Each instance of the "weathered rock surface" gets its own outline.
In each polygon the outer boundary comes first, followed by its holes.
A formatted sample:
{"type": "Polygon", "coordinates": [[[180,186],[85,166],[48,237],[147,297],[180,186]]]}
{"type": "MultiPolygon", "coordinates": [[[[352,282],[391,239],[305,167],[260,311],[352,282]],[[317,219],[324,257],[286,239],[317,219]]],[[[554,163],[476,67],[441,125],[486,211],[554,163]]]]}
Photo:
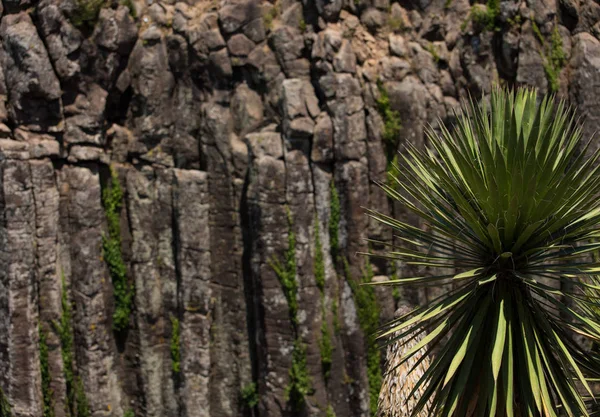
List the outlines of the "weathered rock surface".
{"type": "MultiPolygon", "coordinates": [[[[357,305],[354,282],[372,275],[385,280],[398,268],[378,259],[368,260],[354,254],[369,250],[365,238],[391,242],[391,232],[365,217],[363,206],[408,219],[412,218],[391,203],[373,182],[385,181],[388,162],[409,143],[424,146],[426,126],[450,122],[461,98],[489,94],[493,84],[537,86],[543,92],[555,90],[587,118],[586,137],[600,126],[600,7],[593,1],[504,0],[492,31],[467,18],[471,7],[467,0],[403,2],[380,0],[265,1],[261,0],[182,1],[4,0],[0,9],[0,205],[4,214],[0,223],[0,388],[16,417],[42,416],[45,397],[51,396],[56,417],[66,417],[74,382],[85,393],[92,417],[121,417],[130,410],[137,416],[176,417],[298,416],[288,399],[297,345],[305,346],[305,373],[310,383],[300,414],[310,416],[367,417],[370,402],[365,331],[360,319],[362,306],[357,305]],[[110,186],[112,170],[124,191],[116,220],[120,224],[122,271],[133,290],[127,331],[114,332],[115,290],[104,246],[112,223],[102,196],[110,186]],[[56,324],[65,317],[62,282],[72,313],[74,376],[65,368],[63,343],[56,324]],[[275,266],[293,266],[295,318],[291,317],[289,297],[275,266]],[[331,347],[329,373],[325,373],[323,340],[327,337],[331,347]],[[397,142],[384,140],[394,121],[401,124],[397,142]],[[40,329],[44,334],[49,356],[41,361],[40,329]],[[549,62],[550,54],[563,54],[559,64],[549,62]],[[43,391],[42,377],[50,374],[49,390],[43,391]],[[250,408],[251,394],[254,389],[258,403],[250,408]],[[390,112],[381,111],[387,95],[390,112]]],[[[376,294],[381,321],[390,318],[397,307],[391,293],[381,289],[376,294]]],[[[407,290],[400,295],[413,304],[436,296],[434,291],[407,290]]]]}

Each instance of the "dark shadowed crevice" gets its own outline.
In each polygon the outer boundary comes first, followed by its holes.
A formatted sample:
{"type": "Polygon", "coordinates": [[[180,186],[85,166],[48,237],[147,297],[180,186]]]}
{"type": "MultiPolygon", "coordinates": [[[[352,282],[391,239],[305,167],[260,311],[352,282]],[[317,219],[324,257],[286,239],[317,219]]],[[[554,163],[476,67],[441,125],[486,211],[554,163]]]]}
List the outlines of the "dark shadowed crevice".
{"type": "Polygon", "coordinates": [[[133,88],[130,86],[122,93],[117,90],[113,90],[107,97],[106,112],[106,119],[109,125],[113,123],[125,126],[127,119],[128,111],[133,95],[133,88]]]}

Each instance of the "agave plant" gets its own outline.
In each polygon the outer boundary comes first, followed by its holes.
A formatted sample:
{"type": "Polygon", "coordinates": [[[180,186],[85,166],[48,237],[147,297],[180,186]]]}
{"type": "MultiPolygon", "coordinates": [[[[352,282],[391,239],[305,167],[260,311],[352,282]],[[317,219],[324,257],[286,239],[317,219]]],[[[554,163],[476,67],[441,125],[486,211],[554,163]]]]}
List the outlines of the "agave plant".
{"type": "Polygon", "coordinates": [[[600,265],[590,255],[600,248],[600,179],[598,163],[600,153],[581,143],[581,129],[570,108],[562,101],[549,97],[539,99],[535,90],[520,89],[515,91],[493,90],[488,104],[467,103],[452,131],[442,127],[440,133],[428,132],[429,145],[426,149],[408,148],[399,167],[393,184],[381,184],[386,193],[427,224],[424,229],[370,210],[369,215],[393,229],[400,244],[391,247],[385,257],[430,271],[453,269],[455,274],[437,275],[433,273],[395,279],[386,284],[437,286],[448,284],[448,292],[384,326],[378,337],[406,341],[419,335],[425,336],[408,351],[400,362],[408,361],[425,346],[431,364],[411,391],[419,398],[413,416],[428,406],[430,416],[485,417],[540,416],[590,416],[590,377],[598,376],[598,361],[581,346],[580,340],[600,341],[600,327],[592,312],[598,307],[597,286],[589,281],[588,276],[600,272],[600,265]]]}

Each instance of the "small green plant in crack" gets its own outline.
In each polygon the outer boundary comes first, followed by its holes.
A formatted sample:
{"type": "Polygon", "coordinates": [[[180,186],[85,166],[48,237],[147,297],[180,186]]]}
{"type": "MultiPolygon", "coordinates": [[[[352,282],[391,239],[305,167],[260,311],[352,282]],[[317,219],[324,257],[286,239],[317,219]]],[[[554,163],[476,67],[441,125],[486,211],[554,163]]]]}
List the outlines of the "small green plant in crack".
{"type": "Polygon", "coordinates": [[[117,332],[121,332],[127,329],[129,325],[131,309],[134,294],[133,287],[128,281],[127,274],[127,269],[122,256],[121,245],[120,215],[121,211],[123,194],[116,171],[111,168],[111,172],[110,185],[103,190],[102,197],[108,228],[108,235],[103,235],[103,256],[108,268],[112,280],[115,303],[115,310],[113,314],[113,329],[117,332]]]}
{"type": "Polygon", "coordinates": [[[341,330],[341,324],[338,315],[338,296],[337,291],[335,297],[332,301],[332,305],[333,325],[335,334],[339,334],[341,330]]]}
{"type": "Polygon", "coordinates": [[[76,391],[75,395],[77,403],[77,412],[76,417],[91,417],[91,412],[87,398],[85,393],[85,389],[81,378],[78,378],[76,385],[76,391]]]}
{"type": "Polygon", "coordinates": [[[299,23],[299,31],[300,29],[301,33],[305,33],[307,29],[307,25],[305,20],[303,19],[301,19],[299,23]]]}
{"type": "Polygon", "coordinates": [[[323,317],[321,325],[321,336],[319,340],[320,356],[321,360],[321,364],[323,375],[327,381],[330,375],[332,363],[333,350],[333,346],[330,333],[325,316],[325,309],[323,305],[323,317]]]}
{"type": "Polygon", "coordinates": [[[367,368],[367,374],[369,387],[370,409],[371,415],[375,416],[377,412],[377,403],[382,382],[381,361],[380,350],[376,342],[375,334],[379,326],[380,311],[373,286],[362,285],[360,284],[371,283],[373,276],[373,271],[370,263],[367,259],[366,268],[360,281],[352,278],[349,265],[346,259],[344,259],[344,270],[347,281],[352,291],[357,311],[359,323],[364,335],[365,341],[367,368]]]}
{"type": "Polygon", "coordinates": [[[98,19],[100,11],[105,4],[105,0],[76,0],[76,6],[71,16],[71,21],[76,28],[89,30],[93,29],[98,19]]]}
{"type": "Polygon", "coordinates": [[[397,17],[390,14],[387,21],[387,25],[390,31],[394,33],[397,33],[403,31],[404,27],[404,23],[401,17],[397,17]]]}
{"type": "Polygon", "coordinates": [[[265,27],[267,30],[271,30],[273,27],[273,21],[276,19],[280,12],[279,8],[279,4],[276,2],[268,11],[264,16],[263,19],[265,27]]]}
{"type": "Polygon", "coordinates": [[[317,286],[320,292],[321,304],[321,336],[319,343],[321,362],[323,374],[326,380],[329,378],[330,371],[332,363],[332,357],[333,347],[326,317],[325,298],[325,268],[324,259],[320,237],[319,221],[316,215],[314,228],[315,240],[315,250],[314,273],[317,286]]]}
{"type": "Polygon", "coordinates": [[[532,19],[531,21],[534,34],[540,43],[541,47],[540,53],[543,61],[543,65],[548,83],[548,88],[552,93],[557,92],[560,86],[560,73],[566,62],[566,55],[563,48],[562,38],[558,30],[558,26],[556,23],[550,37],[550,41],[549,46],[535,21],[532,19]]]}
{"type": "Polygon", "coordinates": [[[296,279],[296,260],[295,256],[296,246],[296,237],[293,228],[293,220],[290,210],[286,207],[288,223],[288,247],[284,255],[284,259],[283,263],[276,259],[271,259],[269,263],[275,272],[282,286],[288,305],[290,319],[294,327],[297,323],[297,319],[298,303],[297,299],[298,285],[296,279]]]}
{"type": "Polygon", "coordinates": [[[241,397],[243,405],[250,409],[251,409],[257,406],[259,402],[259,396],[257,387],[256,383],[252,382],[243,387],[241,391],[241,397]]]}
{"type": "Polygon", "coordinates": [[[288,385],[285,390],[285,397],[291,406],[292,410],[296,412],[300,411],[305,401],[305,397],[312,394],[311,380],[307,370],[306,347],[299,338],[295,339],[292,355],[292,365],[289,371],[290,380],[288,385]]]}
{"type": "Polygon", "coordinates": [[[62,314],[59,323],[53,323],[55,329],[59,336],[61,348],[61,352],[66,389],[66,406],[70,416],[77,417],[90,417],[90,412],[82,381],[75,377],[74,366],[74,338],[72,326],[72,307],[69,298],[64,274],[61,274],[61,280],[62,284],[61,299],[62,314]]]}
{"type": "Polygon", "coordinates": [[[40,368],[43,405],[43,417],[54,417],[54,404],[53,393],[51,387],[51,378],[49,364],[49,350],[47,342],[47,336],[40,323],[39,328],[39,346],[40,368]]]}
{"type": "MultiPolygon", "coordinates": [[[[135,19],[137,16],[137,14],[135,6],[133,3],[133,0],[121,0],[120,3],[122,5],[128,7],[130,16],[135,19]]],[[[133,410],[128,410],[131,411],[133,414],[133,410]]]]}
{"type": "Polygon", "coordinates": [[[175,373],[181,373],[181,363],[180,340],[180,322],[175,316],[171,316],[170,320],[172,325],[171,337],[170,348],[172,364],[172,371],[175,373]]]}
{"type": "Polygon", "coordinates": [[[508,17],[507,22],[511,27],[520,26],[522,22],[522,18],[520,14],[518,14],[513,18],[509,18],[508,17]]]}
{"type": "Polygon", "coordinates": [[[320,233],[319,220],[315,217],[314,233],[315,235],[315,251],[314,268],[314,272],[316,284],[319,290],[322,295],[324,294],[325,284],[325,268],[323,252],[320,237],[320,233]]]}
{"type": "Polygon", "coordinates": [[[3,390],[0,387],[0,417],[12,417],[12,413],[10,404],[3,390]]]}
{"type": "Polygon", "coordinates": [[[123,417],[135,417],[135,413],[133,409],[128,409],[123,415],[123,417]]]}
{"type": "Polygon", "coordinates": [[[379,96],[376,101],[378,111],[383,119],[384,125],[384,129],[382,136],[386,149],[386,153],[388,160],[392,158],[396,151],[398,145],[401,128],[401,121],[399,112],[392,109],[389,95],[382,80],[378,80],[377,85],[379,96]]]}
{"type": "Polygon", "coordinates": [[[501,29],[498,25],[498,18],[500,14],[500,0],[488,0],[484,8],[479,5],[473,5],[468,16],[461,25],[461,31],[465,30],[469,21],[473,22],[474,26],[478,27],[484,30],[494,31],[498,31],[501,29]]]}
{"type": "Polygon", "coordinates": [[[334,411],[333,407],[329,404],[326,410],[326,417],[336,417],[335,411],[334,411]]]}
{"type": "Polygon", "coordinates": [[[290,319],[295,337],[292,355],[292,364],[289,371],[290,381],[285,391],[286,401],[288,401],[294,411],[300,411],[305,400],[305,396],[312,392],[310,378],[308,374],[306,358],[306,348],[299,337],[297,328],[298,322],[297,314],[298,310],[298,301],[297,297],[298,289],[298,285],[296,279],[296,260],[295,256],[296,246],[296,236],[293,230],[293,220],[291,212],[287,206],[286,209],[288,224],[288,247],[284,255],[284,259],[283,263],[275,259],[270,260],[270,264],[277,276],[282,286],[284,294],[288,303],[288,307],[290,319]]]}
{"type": "Polygon", "coordinates": [[[341,218],[341,209],[338,191],[333,180],[332,179],[330,186],[330,211],[329,226],[330,248],[331,255],[334,262],[336,263],[339,252],[339,225],[341,218]]]}
{"type": "Polygon", "coordinates": [[[438,66],[441,59],[436,47],[433,43],[429,43],[426,48],[426,49],[432,56],[435,62],[438,66]]]}
{"type": "Polygon", "coordinates": [[[398,154],[395,152],[393,158],[387,163],[386,172],[387,185],[391,188],[397,191],[400,189],[400,185],[396,179],[399,173],[399,165],[398,154]]]}

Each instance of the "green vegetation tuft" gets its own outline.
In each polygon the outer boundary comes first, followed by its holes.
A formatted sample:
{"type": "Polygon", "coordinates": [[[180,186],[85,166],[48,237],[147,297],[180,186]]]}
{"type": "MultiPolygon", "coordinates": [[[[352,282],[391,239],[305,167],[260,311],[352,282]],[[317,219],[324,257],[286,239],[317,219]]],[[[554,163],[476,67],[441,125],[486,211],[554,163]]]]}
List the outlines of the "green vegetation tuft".
{"type": "Polygon", "coordinates": [[[259,402],[259,396],[257,387],[256,383],[253,382],[248,384],[242,388],[241,395],[242,401],[244,405],[251,409],[257,406],[259,402]]]}
{"type": "Polygon", "coordinates": [[[284,255],[284,260],[283,264],[278,260],[274,259],[270,261],[270,265],[274,270],[283,288],[284,294],[288,303],[289,313],[290,319],[295,326],[297,323],[297,318],[298,304],[297,297],[298,285],[296,281],[296,261],[295,257],[296,243],[296,237],[293,231],[293,220],[289,208],[286,208],[288,221],[288,247],[284,255]]]}
{"type": "Polygon", "coordinates": [[[319,341],[320,354],[322,370],[324,376],[326,380],[329,378],[332,364],[333,346],[330,333],[325,316],[325,310],[323,306],[323,317],[321,325],[321,337],[319,341]]]}
{"type": "Polygon", "coordinates": [[[325,270],[324,259],[320,237],[319,221],[315,215],[315,224],[314,228],[315,238],[315,249],[314,272],[316,284],[320,292],[322,317],[321,320],[321,336],[319,343],[321,362],[323,374],[326,380],[329,378],[332,362],[332,357],[333,347],[331,337],[326,318],[325,297],[325,270]]]}
{"type": "Polygon", "coordinates": [[[263,18],[265,27],[267,30],[271,30],[273,26],[273,22],[275,19],[280,13],[279,4],[275,3],[271,9],[267,12],[263,18]]]}
{"type": "Polygon", "coordinates": [[[285,399],[290,403],[292,410],[297,412],[301,410],[304,404],[306,396],[312,394],[311,382],[307,367],[306,348],[298,336],[294,342],[294,346],[292,354],[292,365],[289,373],[290,381],[285,391],[285,399]]]}
{"type": "Polygon", "coordinates": [[[501,29],[498,25],[498,18],[500,14],[500,0],[488,0],[485,9],[480,8],[475,5],[472,7],[468,17],[461,25],[461,31],[465,30],[469,20],[472,20],[474,24],[484,30],[494,31],[498,31],[501,29]]]}
{"type": "Polygon", "coordinates": [[[62,278],[62,286],[61,299],[62,313],[60,323],[53,323],[59,337],[61,345],[61,353],[63,364],[66,389],[67,403],[66,405],[70,416],[77,417],[88,417],[91,415],[82,381],[75,377],[74,368],[74,339],[72,327],[72,308],[68,298],[68,293],[65,278],[63,273],[62,278]]]}
{"type": "Polygon", "coordinates": [[[533,19],[532,22],[532,29],[536,37],[542,45],[541,53],[543,61],[543,65],[547,78],[549,90],[554,93],[557,92],[560,86],[560,73],[566,62],[566,55],[563,48],[562,38],[558,30],[558,25],[555,25],[550,37],[550,45],[547,44],[539,28],[533,19]]]}
{"type": "Polygon", "coordinates": [[[314,270],[315,280],[319,291],[323,294],[325,287],[325,268],[324,259],[320,237],[320,231],[319,222],[317,218],[315,218],[314,235],[315,233],[315,251],[314,270]]]}
{"type": "Polygon", "coordinates": [[[379,95],[376,101],[378,110],[384,122],[384,130],[382,136],[386,149],[386,154],[389,160],[396,151],[397,149],[401,127],[400,113],[392,109],[388,93],[383,83],[378,79],[377,84],[379,95]]]}
{"type": "Polygon", "coordinates": [[[71,413],[69,414],[74,415],[75,405],[75,401],[74,394],[75,390],[74,363],[74,354],[73,350],[74,346],[74,340],[72,326],[72,310],[71,305],[68,299],[68,295],[65,278],[63,273],[62,278],[62,288],[61,297],[62,313],[60,323],[54,323],[57,332],[61,343],[61,354],[63,363],[65,382],[66,382],[67,406],[71,413]]]}
{"type": "Polygon", "coordinates": [[[10,404],[3,390],[0,387],[0,417],[12,417],[12,413],[10,404]]]}
{"type": "Polygon", "coordinates": [[[531,21],[532,25],[532,30],[535,36],[541,44],[545,44],[545,40],[536,22],[532,19],[531,21]]]}
{"type": "Polygon", "coordinates": [[[123,417],[135,417],[135,413],[133,409],[128,409],[123,415],[123,417]]]}
{"type": "Polygon", "coordinates": [[[330,405],[328,405],[326,412],[326,417],[336,417],[335,411],[334,411],[332,406],[330,405]]]}
{"type": "Polygon", "coordinates": [[[301,19],[299,23],[299,30],[303,33],[305,33],[307,29],[307,25],[305,20],[303,19],[301,19]]]}
{"type": "Polygon", "coordinates": [[[286,388],[286,401],[289,401],[293,411],[299,411],[304,403],[304,399],[311,391],[311,384],[307,369],[306,358],[306,349],[298,334],[297,328],[298,320],[297,316],[298,308],[298,302],[297,298],[298,286],[296,279],[296,261],[295,257],[296,245],[296,237],[293,231],[293,219],[289,208],[286,208],[288,221],[288,247],[284,255],[284,262],[282,263],[278,260],[271,259],[270,264],[274,270],[282,286],[288,305],[290,319],[295,334],[295,338],[292,355],[292,365],[289,372],[290,379],[289,384],[286,388]]]}
{"type": "Polygon", "coordinates": [[[388,18],[387,24],[389,29],[391,32],[396,33],[401,32],[404,28],[404,23],[401,17],[397,17],[390,14],[388,18]]]}
{"type": "Polygon", "coordinates": [[[400,173],[399,168],[399,162],[398,155],[396,152],[392,159],[387,163],[386,172],[387,185],[394,190],[399,191],[400,185],[397,180],[399,173],[400,173]]]}
{"type": "Polygon", "coordinates": [[[172,316],[171,317],[172,330],[171,337],[170,348],[172,363],[172,371],[175,373],[180,373],[181,369],[181,364],[180,341],[180,321],[176,317],[172,316]]]}
{"type": "Polygon", "coordinates": [[[372,416],[375,416],[377,411],[377,403],[382,381],[380,350],[376,342],[375,333],[379,326],[380,309],[376,299],[374,287],[360,284],[371,282],[373,275],[371,263],[367,260],[366,268],[360,281],[352,279],[348,262],[344,258],[344,268],[346,279],[352,290],[357,311],[359,323],[364,335],[365,339],[367,359],[367,372],[369,387],[370,409],[372,416]]]}
{"type": "Polygon", "coordinates": [[[518,14],[513,18],[509,18],[507,19],[507,23],[512,27],[516,26],[520,26],[522,22],[522,18],[520,14],[518,14]]]}
{"type": "Polygon", "coordinates": [[[434,44],[430,42],[427,46],[426,49],[432,56],[436,64],[440,64],[439,63],[441,59],[437,50],[437,49],[434,44]]]}
{"type": "Polygon", "coordinates": [[[333,325],[335,333],[335,334],[339,334],[341,329],[341,325],[338,314],[338,302],[337,300],[339,295],[336,292],[336,297],[332,300],[332,305],[333,325]]]}
{"type": "MultiPolygon", "coordinates": [[[[401,297],[400,287],[396,285],[392,287],[392,296],[394,301],[394,305],[397,307],[401,297]]],[[[391,261],[390,264],[390,278],[391,280],[395,280],[399,278],[397,265],[395,261],[391,261]]]]}
{"type": "Polygon", "coordinates": [[[85,389],[83,383],[79,377],[76,386],[76,391],[75,395],[77,403],[77,412],[76,417],[91,417],[91,412],[87,398],[85,393],[85,389]]]}
{"type": "Polygon", "coordinates": [[[47,335],[39,324],[39,341],[40,367],[42,388],[43,406],[43,417],[54,417],[54,406],[53,393],[51,387],[51,378],[49,366],[49,352],[47,342],[47,335]]]}
{"type": "Polygon", "coordinates": [[[134,293],[132,285],[128,282],[127,275],[127,269],[122,257],[121,246],[120,216],[123,194],[116,171],[111,168],[111,178],[110,185],[103,190],[102,198],[106,217],[108,225],[108,236],[103,235],[103,256],[109,270],[113,285],[113,290],[115,301],[115,310],[113,314],[113,329],[117,332],[121,332],[128,328],[130,319],[132,301],[134,293]]]}
{"type": "Polygon", "coordinates": [[[341,209],[339,197],[334,181],[332,179],[330,186],[330,211],[329,226],[330,248],[332,259],[336,262],[339,252],[339,224],[341,217],[341,209]]]}
{"type": "Polygon", "coordinates": [[[76,6],[71,17],[71,21],[76,28],[89,30],[93,29],[97,22],[100,11],[105,4],[105,0],[76,0],[76,6]]]}
{"type": "MultiPolygon", "coordinates": [[[[120,3],[122,5],[128,7],[130,16],[135,19],[137,16],[136,10],[132,0],[121,0],[120,3]]],[[[133,410],[127,410],[129,411],[127,412],[131,411],[132,414],[133,412],[133,410]]],[[[133,413],[132,416],[134,415],[133,413]]]]}

